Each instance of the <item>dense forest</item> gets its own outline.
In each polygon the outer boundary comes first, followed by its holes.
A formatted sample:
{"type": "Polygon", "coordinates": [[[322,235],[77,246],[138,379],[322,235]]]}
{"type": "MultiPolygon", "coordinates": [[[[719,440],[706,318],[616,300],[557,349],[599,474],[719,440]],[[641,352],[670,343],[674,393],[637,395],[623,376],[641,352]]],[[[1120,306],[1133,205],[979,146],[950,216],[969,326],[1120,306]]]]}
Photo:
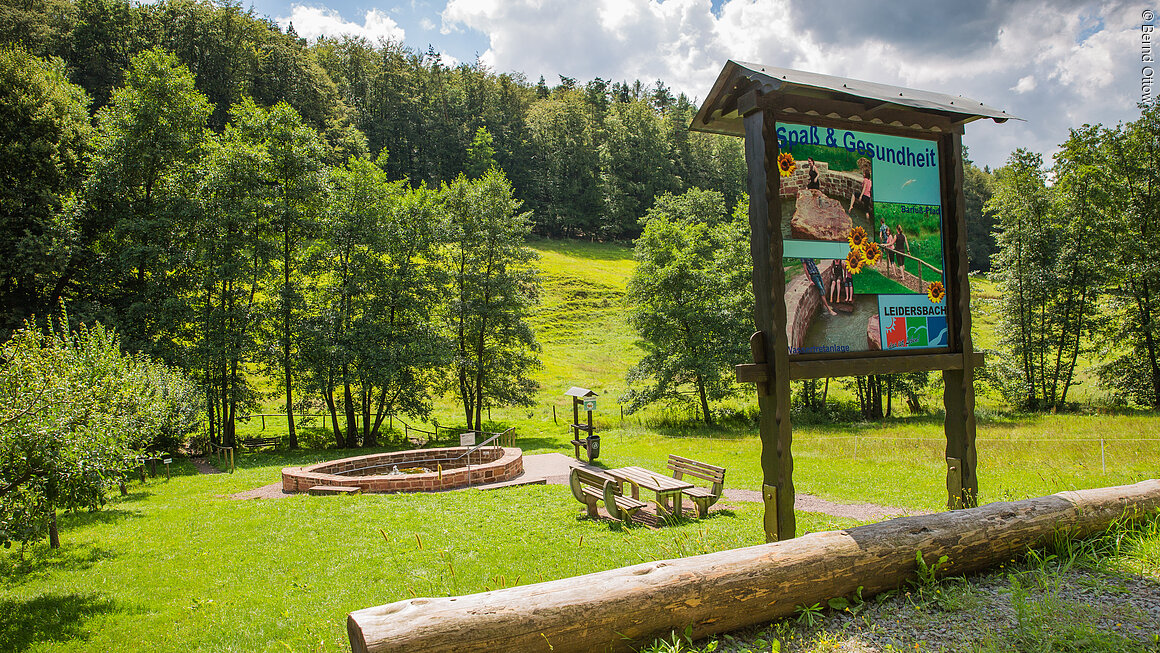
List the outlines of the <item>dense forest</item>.
{"type": "MultiPolygon", "coordinates": [[[[183,368],[204,390],[211,438],[231,440],[234,420],[257,402],[252,373],[277,380],[290,414],[308,397],[320,398],[332,415],[346,414],[345,434],[335,425],[335,444],[373,443],[385,414],[424,414],[432,391],[460,395],[467,423],[478,428],[484,407],[526,402],[537,344],[523,319],[535,297],[535,280],[519,241],[527,236],[633,241],[657,198],[697,189],[718,194],[728,215],[743,198],[745,168],[740,139],[691,132],[695,102],[661,82],[526,78],[518,72],[495,72],[477,61],[448,66],[437,52],[348,37],[308,41],[235,3],[174,0],[144,5],[121,0],[0,0],[0,118],[5,160],[0,198],[0,333],[6,338],[34,315],[42,325],[65,304],[73,324],[100,321],[119,334],[123,347],[183,368]]],[[[972,262],[986,270],[995,246],[991,215],[984,211],[995,179],[991,172],[968,165],[967,188],[972,262]]]]}
{"type": "MultiPolygon", "coordinates": [[[[95,122],[128,76],[130,59],[155,47],[171,53],[193,76],[195,89],[210,102],[207,129],[220,134],[230,120],[230,109],[246,98],[265,108],[286,101],[325,142],[324,163],[335,166],[354,153],[378,158],[390,179],[435,186],[479,169],[471,159],[472,145],[488,149],[531,215],[533,232],[543,236],[628,240],[640,235],[640,220],[658,194],[697,188],[721,192],[730,210],[743,193],[744,164],[740,139],[709,136],[687,130],[696,107],[686,95],[674,95],[663,82],[591,80],[582,83],[563,76],[551,87],[542,78],[533,84],[519,73],[497,73],[477,62],[447,66],[436,51],[416,52],[394,42],[371,43],[359,38],[321,39],[311,44],[237,4],[177,0],[136,5],[124,0],[1,0],[0,40],[36,57],[59,61],[63,75],[88,96],[75,99],[95,122]]],[[[6,234],[3,253],[8,265],[40,267],[29,281],[27,270],[5,273],[3,330],[8,331],[33,312],[43,314],[61,299],[82,293],[77,280],[105,276],[104,271],[87,269],[84,253],[101,230],[98,225],[74,225],[72,264],[54,271],[30,259],[29,243],[14,236],[27,230],[46,247],[45,215],[83,184],[93,146],[81,119],[58,137],[59,160],[51,182],[41,174],[41,216],[18,218],[5,209],[6,234]]],[[[967,186],[978,250],[972,260],[984,270],[994,244],[981,208],[986,199],[986,174],[972,167],[967,186]]]]}

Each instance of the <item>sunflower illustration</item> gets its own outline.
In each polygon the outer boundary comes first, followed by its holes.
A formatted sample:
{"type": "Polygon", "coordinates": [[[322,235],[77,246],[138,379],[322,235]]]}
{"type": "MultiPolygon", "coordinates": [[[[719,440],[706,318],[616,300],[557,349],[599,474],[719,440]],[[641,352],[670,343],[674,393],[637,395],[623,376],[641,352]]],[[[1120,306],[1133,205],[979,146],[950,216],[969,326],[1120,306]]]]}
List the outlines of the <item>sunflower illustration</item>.
{"type": "Polygon", "coordinates": [[[863,264],[866,262],[863,256],[863,251],[859,248],[855,248],[849,252],[846,258],[845,265],[852,275],[860,272],[863,264]]]}
{"type": "Polygon", "coordinates": [[[862,249],[862,253],[865,263],[871,266],[875,266],[881,258],[882,252],[878,244],[872,241],[867,241],[862,249]]]}
{"type": "Polygon", "coordinates": [[[864,248],[869,241],[866,231],[862,227],[858,226],[851,229],[848,239],[852,250],[860,250],[864,248]]]}
{"type": "Polygon", "coordinates": [[[781,176],[787,177],[793,174],[796,169],[796,163],[791,153],[787,152],[783,152],[778,155],[778,164],[781,176]]]}
{"type": "Polygon", "coordinates": [[[927,295],[931,302],[936,304],[941,302],[945,297],[945,290],[941,281],[932,281],[928,286],[927,295]]]}

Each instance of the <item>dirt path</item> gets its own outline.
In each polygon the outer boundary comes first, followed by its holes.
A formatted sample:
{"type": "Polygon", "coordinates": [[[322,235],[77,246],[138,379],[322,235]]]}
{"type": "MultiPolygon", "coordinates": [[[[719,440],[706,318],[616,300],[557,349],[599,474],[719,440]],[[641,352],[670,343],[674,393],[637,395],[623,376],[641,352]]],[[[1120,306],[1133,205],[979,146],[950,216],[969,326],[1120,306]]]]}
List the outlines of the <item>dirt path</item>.
{"type": "MultiPolygon", "coordinates": [[[[927,513],[907,509],[866,503],[846,504],[829,501],[809,494],[797,494],[795,501],[795,508],[802,511],[819,513],[862,521],[874,521],[896,516],[927,513]]],[[[566,455],[552,454],[527,455],[524,459],[525,473],[521,478],[544,479],[549,485],[567,485],[571,466],[585,466],[566,455]]],[[[279,481],[253,489],[224,496],[236,500],[287,498],[292,494],[283,492],[279,481]]],[[[747,502],[762,502],[761,492],[727,487],[724,492],[724,499],[747,502]]],[[[193,463],[200,473],[222,473],[201,459],[194,459],[193,463]]]]}
{"type": "Polygon", "coordinates": [[[288,497],[294,494],[282,492],[282,483],[281,481],[249,490],[225,496],[227,498],[237,500],[260,499],[279,499],[288,497]]]}
{"type": "Polygon", "coordinates": [[[220,474],[222,471],[211,465],[203,458],[192,458],[190,461],[198,472],[200,474],[220,474]]]}
{"type": "MultiPolygon", "coordinates": [[[[800,511],[821,513],[833,516],[855,519],[859,521],[871,521],[906,515],[930,514],[924,511],[911,511],[903,508],[884,506],[867,503],[845,504],[829,501],[809,494],[796,494],[795,499],[795,509],[800,511]]],[[[736,501],[762,502],[761,492],[751,490],[726,488],[724,492],[724,498],[736,501]]]]}
{"type": "MultiPolygon", "coordinates": [[[[235,500],[270,498],[274,499],[287,497],[292,495],[282,492],[281,481],[253,489],[229,495],[219,495],[219,496],[235,500]]],[[[218,474],[225,473],[208,463],[204,458],[191,458],[191,462],[199,474],[218,474]]]]}

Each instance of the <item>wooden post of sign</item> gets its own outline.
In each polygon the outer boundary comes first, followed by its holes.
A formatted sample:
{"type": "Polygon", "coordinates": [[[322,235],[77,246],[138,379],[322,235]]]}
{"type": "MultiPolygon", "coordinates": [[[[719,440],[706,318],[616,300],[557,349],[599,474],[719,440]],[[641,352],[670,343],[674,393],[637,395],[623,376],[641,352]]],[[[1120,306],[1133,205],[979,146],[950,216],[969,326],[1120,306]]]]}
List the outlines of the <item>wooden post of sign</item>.
{"type": "Polygon", "coordinates": [[[795,537],[794,492],[792,480],[789,355],[787,338],[785,324],[783,248],[781,234],[780,177],[777,161],[779,151],[774,110],[762,106],[760,93],[752,91],[738,99],[738,112],[744,117],[745,137],[745,154],[748,171],[749,214],[753,268],[752,281],[755,303],[754,320],[758,332],[751,341],[756,364],[767,363],[769,371],[768,384],[757,384],[760,414],[761,461],[763,476],[762,494],[765,505],[765,533],[767,542],[795,537]]]}
{"type": "Polygon", "coordinates": [[[977,465],[973,381],[974,376],[967,249],[961,133],[950,133],[939,138],[940,164],[943,180],[944,225],[954,225],[945,232],[947,262],[944,282],[952,292],[950,296],[956,301],[948,302],[949,324],[953,326],[952,351],[963,356],[962,369],[944,370],[944,427],[947,440],[946,455],[948,462],[948,507],[952,509],[976,506],[978,501],[977,465]],[[951,483],[951,476],[956,476],[958,495],[951,483]]]}

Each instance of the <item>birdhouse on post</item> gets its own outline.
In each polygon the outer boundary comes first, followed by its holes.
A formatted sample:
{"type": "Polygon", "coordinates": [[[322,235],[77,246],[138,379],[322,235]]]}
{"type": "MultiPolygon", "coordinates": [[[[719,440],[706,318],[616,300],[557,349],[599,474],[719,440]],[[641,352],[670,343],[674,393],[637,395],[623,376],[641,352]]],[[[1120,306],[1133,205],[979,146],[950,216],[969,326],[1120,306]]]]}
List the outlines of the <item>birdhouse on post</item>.
{"type": "Polygon", "coordinates": [[[570,427],[573,437],[572,441],[575,451],[575,457],[580,460],[580,447],[585,448],[589,462],[594,461],[599,455],[600,438],[594,434],[593,415],[596,405],[595,397],[599,395],[589,389],[573,386],[566,391],[564,395],[572,397],[573,413],[573,420],[570,427]],[[580,424],[579,413],[582,406],[587,414],[587,424],[580,424]],[[587,435],[582,439],[578,434],[583,431],[587,435]]]}

